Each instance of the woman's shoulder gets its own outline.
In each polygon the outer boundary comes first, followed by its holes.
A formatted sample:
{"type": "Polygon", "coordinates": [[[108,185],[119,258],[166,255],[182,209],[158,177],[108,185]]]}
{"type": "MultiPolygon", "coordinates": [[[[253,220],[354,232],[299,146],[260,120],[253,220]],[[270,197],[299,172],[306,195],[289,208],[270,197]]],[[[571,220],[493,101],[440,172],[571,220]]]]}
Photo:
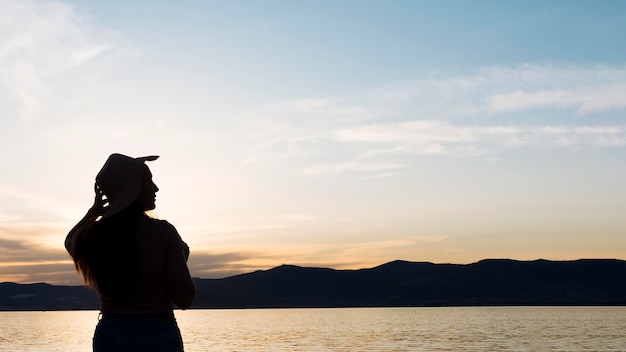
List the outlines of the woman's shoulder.
{"type": "Polygon", "coordinates": [[[175,227],[170,223],[167,220],[150,218],[146,217],[146,222],[149,226],[150,232],[160,234],[167,238],[179,238],[179,235],[175,227]]]}
{"type": "Polygon", "coordinates": [[[161,243],[163,243],[167,248],[174,249],[181,249],[185,253],[188,258],[189,249],[187,245],[183,240],[177,231],[175,227],[166,220],[156,219],[148,219],[152,224],[151,228],[158,233],[157,237],[160,238],[161,243]]]}
{"type": "Polygon", "coordinates": [[[153,226],[162,228],[166,230],[175,231],[176,231],[176,228],[166,220],[160,219],[148,218],[147,216],[146,220],[153,226]]]}

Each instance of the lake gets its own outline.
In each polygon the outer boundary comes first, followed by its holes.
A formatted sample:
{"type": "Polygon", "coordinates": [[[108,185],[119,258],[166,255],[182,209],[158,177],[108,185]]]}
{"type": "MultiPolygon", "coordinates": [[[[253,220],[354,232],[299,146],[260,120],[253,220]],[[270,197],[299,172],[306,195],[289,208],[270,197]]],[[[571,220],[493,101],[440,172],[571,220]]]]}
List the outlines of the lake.
{"type": "MultiPolygon", "coordinates": [[[[626,351],[626,307],[455,307],[451,308],[365,308],[309,309],[199,310],[175,311],[185,344],[187,352],[212,351],[487,351],[626,351]]],[[[91,339],[98,317],[98,311],[0,312],[0,351],[91,351],[91,339]]]]}

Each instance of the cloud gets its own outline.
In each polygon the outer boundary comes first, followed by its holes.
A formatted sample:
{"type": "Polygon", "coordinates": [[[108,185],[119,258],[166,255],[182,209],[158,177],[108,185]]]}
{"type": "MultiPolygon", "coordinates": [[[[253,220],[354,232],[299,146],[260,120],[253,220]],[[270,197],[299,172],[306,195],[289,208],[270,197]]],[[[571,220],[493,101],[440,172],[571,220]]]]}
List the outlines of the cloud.
{"type": "Polygon", "coordinates": [[[565,65],[561,66],[525,64],[511,67],[495,66],[482,68],[471,73],[454,76],[442,72],[434,73],[430,77],[387,84],[371,89],[366,95],[371,103],[380,104],[379,108],[394,112],[396,116],[410,116],[397,108],[404,109],[415,117],[435,114],[441,118],[495,116],[508,112],[542,108],[573,109],[579,114],[588,114],[601,111],[624,109],[626,105],[623,98],[626,91],[626,67],[622,66],[611,67],[602,65],[586,66],[565,65]]]}
{"type": "Polygon", "coordinates": [[[493,125],[489,126],[455,125],[446,121],[412,121],[398,123],[362,125],[337,131],[335,135],[337,140],[341,142],[390,145],[385,149],[374,149],[363,153],[360,157],[368,157],[384,154],[404,153],[427,154],[450,154],[460,156],[473,155],[467,152],[478,150],[472,148],[479,147],[483,150],[490,149],[496,149],[500,146],[527,146],[537,148],[580,146],[620,146],[626,144],[626,126],[543,126],[537,127],[493,125]]]}
{"type": "MultiPolygon", "coordinates": [[[[50,247],[33,240],[15,239],[8,236],[17,234],[14,228],[0,227],[0,252],[2,256],[0,260],[0,282],[9,281],[24,283],[43,282],[54,284],[65,284],[78,285],[82,284],[82,280],[75,271],[71,258],[65,250],[57,247],[50,247]]],[[[193,276],[204,278],[220,278],[270,268],[277,261],[271,254],[258,251],[224,252],[195,250],[193,248],[188,265],[193,276]]]]}
{"type": "Polygon", "coordinates": [[[358,171],[380,174],[380,170],[411,167],[406,161],[374,159],[396,155],[475,157],[505,153],[512,148],[575,148],[621,147],[626,143],[625,125],[616,123],[626,107],[626,67],[593,65],[583,67],[572,65],[526,65],[488,67],[457,75],[441,72],[420,78],[386,84],[343,96],[296,99],[257,108],[245,116],[248,145],[247,162],[270,162],[274,160],[300,160],[302,173],[309,175],[333,174],[358,171]]]}
{"type": "Polygon", "coordinates": [[[292,255],[285,255],[284,258],[291,264],[315,267],[329,267],[337,269],[351,269],[370,268],[397,259],[410,259],[425,248],[431,249],[439,243],[446,241],[449,237],[440,235],[424,236],[417,235],[404,238],[394,238],[374,240],[352,240],[348,242],[338,242],[318,245],[308,244],[300,250],[296,249],[292,255]]]}
{"type": "Polygon", "coordinates": [[[340,141],[351,142],[380,142],[384,143],[393,142],[434,143],[467,142],[475,141],[477,135],[470,129],[456,127],[447,122],[437,121],[411,121],[401,123],[360,125],[350,128],[339,130],[335,133],[336,139],[340,141]]]}
{"type": "Polygon", "coordinates": [[[22,216],[17,214],[14,214],[2,211],[1,209],[0,211],[0,223],[11,222],[19,221],[22,220],[22,216]]]}
{"type": "MultiPolygon", "coordinates": [[[[2,11],[0,15],[0,86],[4,85],[8,92],[16,102],[16,110],[21,118],[27,120],[33,119],[39,115],[56,85],[62,83],[61,76],[67,78],[66,72],[78,69],[101,58],[119,55],[132,55],[135,50],[121,39],[118,33],[92,25],[88,19],[71,6],[57,1],[0,0],[2,11]]],[[[93,68],[83,76],[93,76],[96,71],[93,68]]]]}
{"type": "Polygon", "coordinates": [[[2,248],[7,253],[11,253],[15,251],[22,251],[28,248],[28,244],[24,241],[16,240],[11,240],[0,238],[0,248],[2,248]]]}
{"type": "Polygon", "coordinates": [[[501,94],[496,94],[491,97],[491,108],[492,112],[497,113],[536,108],[547,107],[568,108],[570,107],[575,108],[578,113],[583,114],[599,111],[614,109],[621,109],[626,107],[626,102],[623,97],[626,96],[626,84],[622,86],[613,85],[567,91],[563,90],[539,91],[531,92],[517,91],[501,94]]]}
{"type": "Polygon", "coordinates": [[[402,156],[441,157],[501,157],[513,149],[545,149],[617,148],[626,145],[626,125],[618,122],[626,107],[626,67],[619,66],[527,65],[487,67],[458,75],[441,72],[417,79],[387,84],[342,96],[299,99],[274,104],[256,109],[247,116],[248,162],[266,162],[289,159],[307,175],[333,175],[359,172],[361,178],[372,180],[397,175],[386,171],[410,168],[413,163],[402,156]]]}
{"type": "Polygon", "coordinates": [[[371,171],[378,171],[398,169],[404,167],[403,165],[391,163],[374,163],[352,162],[345,162],[347,163],[333,164],[329,164],[315,165],[308,168],[303,172],[308,175],[333,174],[348,172],[371,171]]]}
{"type": "Polygon", "coordinates": [[[494,82],[489,105],[492,112],[496,113],[545,107],[566,108],[574,108],[579,114],[587,114],[605,110],[622,109],[626,107],[626,103],[623,98],[626,93],[626,67],[613,67],[598,65],[588,67],[572,66],[563,67],[531,65],[527,64],[514,68],[507,68],[501,67],[482,70],[486,78],[485,82],[494,82]]]}
{"type": "Polygon", "coordinates": [[[73,284],[77,285],[82,283],[81,279],[77,276],[70,257],[65,250],[57,247],[50,247],[36,241],[20,239],[7,238],[8,233],[16,234],[14,230],[3,226],[0,229],[0,252],[2,255],[0,262],[0,281],[10,281],[23,283],[42,282],[46,282],[54,284],[73,284]]]}
{"type": "Polygon", "coordinates": [[[239,216],[222,216],[208,221],[204,221],[202,227],[180,227],[186,233],[196,233],[209,234],[213,236],[220,234],[247,233],[255,233],[261,231],[284,229],[310,222],[316,218],[314,214],[298,213],[267,213],[256,212],[239,216]]]}
{"type": "Polygon", "coordinates": [[[364,180],[372,180],[385,178],[392,177],[398,175],[398,173],[387,172],[387,173],[374,174],[374,175],[363,177],[364,180]]]}
{"type": "Polygon", "coordinates": [[[65,285],[81,285],[83,282],[76,272],[72,263],[69,261],[64,263],[9,263],[9,265],[3,265],[6,263],[0,263],[0,267],[2,271],[0,278],[0,282],[4,282],[8,281],[22,283],[26,283],[45,282],[50,284],[65,285]]]}
{"type": "Polygon", "coordinates": [[[69,218],[67,214],[77,213],[76,209],[62,200],[58,200],[53,195],[40,194],[39,192],[31,191],[19,187],[2,185],[0,183],[0,194],[3,198],[0,201],[0,223],[4,222],[24,220],[24,216],[20,214],[10,213],[1,211],[3,206],[14,211],[19,207],[15,206],[20,203],[28,204],[29,208],[43,209],[47,212],[54,214],[57,218],[69,218]]]}
{"type": "MultiPolygon", "coordinates": [[[[66,261],[70,259],[65,250],[58,247],[49,247],[37,241],[10,238],[5,234],[10,233],[16,233],[12,229],[8,229],[3,226],[0,229],[0,250],[3,252],[2,263],[11,262],[30,262],[34,263],[41,262],[53,262],[66,261]]],[[[62,240],[59,241],[61,244],[62,240]]]]}
{"type": "Polygon", "coordinates": [[[254,252],[226,252],[222,253],[216,252],[194,252],[191,253],[188,265],[192,276],[203,278],[221,278],[268,268],[267,266],[259,265],[258,259],[267,257],[262,254],[254,252]]]}
{"type": "Polygon", "coordinates": [[[246,164],[269,160],[279,160],[310,157],[325,154],[329,151],[326,142],[332,137],[332,131],[348,122],[352,122],[377,118],[378,114],[372,107],[348,103],[342,98],[303,98],[264,105],[243,113],[238,117],[244,125],[244,136],[247,142],[246,158],[242,161],[246,164]]]}
{"type": "MultiPolygon", "coordinates": [[[[65,250],[57,247],[50,247],[42,244],[37,241],[9,238],[9,234],[16,234],[15,229],[0,227],[0,252],[2,256],[0,262],[0,282],[11,281],[23,283],[40,282],[45,282],[53,284],[65,284],[78,285],[82,284],[82,280],[75,271],[71,258],[65,250]]],[[[270,258],[272,255],[258,251],[225,252],[196,251],[192,247],[192,251],[188,265],[193,276],[204,278],[220,278],[272,267],[261,261],[270,258]]]]}

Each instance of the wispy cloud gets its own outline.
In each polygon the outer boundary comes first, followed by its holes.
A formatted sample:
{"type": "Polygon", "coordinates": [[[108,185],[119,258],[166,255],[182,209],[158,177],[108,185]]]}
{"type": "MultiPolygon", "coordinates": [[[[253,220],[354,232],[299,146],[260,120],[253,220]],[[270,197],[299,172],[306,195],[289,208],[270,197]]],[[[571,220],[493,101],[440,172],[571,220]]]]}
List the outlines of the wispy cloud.
{"type": "Polygon", "coordinates": [[[310,175],[329,174],[333,174],[347,172],[370,171],[378,171],[398,169],[404,167],[403,165],[391,163],[373,163],[351,162],[345,162],[347,163],[335,164],[328,164],[316,165],[308,168],[303,172],[310,175]]]}
{"type": "Polygon", "coordinates": [[[214,237],[220,234],[254,234],[262,231],[266,231],[291,228],[299,226],[304,223],[308,223],[316,219],[315,214],[295,213],[260,213],[256,212],[251,214],[241,214],[241,216],[223,216],[200,223],[206,224],[199,227],[181,227],[185,233],[190,233],[208,235],[214,237]]]}
{"type": "Polygon", "coordinates": [[[414,253],[418,251],[421,247],[434,245],[446,241],[449,237],[433,235],[434,236],[410,236],[403,238],[395,238],[366,241],[353,240],[348,243],[333,243],[332,245],[324,244],[321,245],[311,244],[306,245],[306,250],[296,251],[290,256],[286,256],[289,263],[306,266],[313,266],[330,267],[338,269],[351,269],[370,268],[392,260],[401,259],[412,258],[414,253]]]}
{"type": "Polygon", "coordinates": [[[471,151],[494,149],[500,145],[511,146],[526,146],[538,148],[580,146],[590,145],[595,146],[617,146],[626,144],[626,126],[543,126],[537,127],[515,126],[469,126],[457,125],[444,121],[414,121],[398,123],[362,125],[337,131],[336,136],[338,141],[371,144],[385,144],[390,146],[385,149],[374,149],[366,151],[360,157],[367,157],[382,154],[407,153],[424,154],[453,154],[459,156],[472,155],[471,151]]]}
{"type": "Polygon", "coordinates": [[[623,97],[626,96],[626,84],[622,85],[613,85],[596,87],[574,90],[547,90],[526,92],[519,90],[507,93],[500,94],[496,94],[491,97],[491,108],[492,112],[496,113],[528,109],[548,107],[567,108],[575,108],[578,113],[583,114],[599,111],[614,109],[620,109],[626,107],[626,102],[623,97]]]}
{"type": "MultiPolygon", "coordinates": [[[[79,68],[99,58],[130,54],[136,50],[121,39],[118,33],[91,25],[89,21],[71,6],[57,1],[36,2],[29,0],[0,0],[2,11],[0,15],[0,81],[17,103],[16,110],[23,119],[33,119],[40,113],[47,98],[55,88],[55,84],[59,82],[60,75],[79,68]]],[[[92,69],[87,75],[92,77],[95,73],[92,69]]]]}
{"type": "Polygon", "coordinates": [[[342,97],[298,99],[257,109],[248,116],[249,162],[277,159],[298,159],[309,165],[302,168],[304,174],[315,175],[362,171],[380,175],[381,170],[411,167],[404,161],[376,158],[400,155],[475,157],[502,153],[512,148],[556,148],[619,147],[626,144],[626,124],[615,124],[616,116],[626,110],[626,67],[555,65],[525,65],[510,67],[488,67],[459,75],[434,74],[423,78],[387,84],[342,97]]]}
{"type": "Polygon", "coordinates": [[[563,67],[527,65],[516,68],[494,68],[483,72],[487,78],[486,82],[495,82],[497,90],[493,90],[489,102],[491,111],[495,113],[544,107],[567,108],[573,108],[578,114],[587,114],[600,111],[616,109],[623,109],[626,105],[623,98],[626,93],[626,67],[611,67],[599,65],[588,67],[571,66],[563,67]]]}
{"type": "Polygon", "coordinates": [[[27,203],[29,207],[43,209],[47,212],[55,215],[56,219],[70,218],[70,214],[79,214],[82,209],[70,205],[63,199],[60,200],[49,194],[44,194],[38,193],[14,186],[0,185],[0,194],[3,198],[0,201],[0,223],[20,221],[35,221],[32,219],[25,219],[22,215],[15,211],[17,201],[27,203]],[[7,209],[2,211],[2,208],[7,209]]]}
{"type": "Polygon", "coordinates": [[[3,238],[7,232],[14,232],[13,230],[0,226],[0,252],[3,254],[0,263],[0,282],[5,281],[11,281],[23,283],[41,282],[45,282],[53,284],[69,284],[78,285],[82,283],[82,279],[78,277],[74,268],[71,258],[64,249],[45,245],[36,240],[13,239],[3,238]]]}
{"type": "Polygon", "coordinates": [[[488,67],[456,76],[443,73],[434,74],[430,77],[388,84],[372,89],[366,94],[370,102],[385,107],[390,111],[395,111],[397,116],[411,117],[401,110],[407,108],[414,117],[439,117],[443,118],[464,117],[496,117],[500,113],[546,107],[573,109],[577,114],[586,114],[607,110],[622,109],[626,107],[623,97],[626,91],[626,67],[612,67],[600,65],[582,67],[571,65],[525,65],[506,67],[502,66],[488,67]]]}
{"type": "Polygon", "coordinates": [[[259,264],[259,260],[267,256],[259,252],[192,252],[188,264],[191,272],[194,277],[207,278],[221,278],[234,275],[251,272],[258,270],[268,269],[269,267],[259,264]]]}

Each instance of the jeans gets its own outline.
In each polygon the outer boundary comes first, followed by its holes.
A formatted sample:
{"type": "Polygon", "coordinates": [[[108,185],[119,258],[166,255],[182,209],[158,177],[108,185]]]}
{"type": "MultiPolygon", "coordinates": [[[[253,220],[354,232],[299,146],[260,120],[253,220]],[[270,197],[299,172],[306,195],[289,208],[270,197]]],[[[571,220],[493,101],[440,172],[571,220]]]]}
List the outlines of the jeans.
{"type": "Polygon", "coordinates": [[[96,328],[93,339],[93,352],[184,352],[183,343],[179,328],[174,318],[168,319],[150,317],[110,315],[104,315],[99,322],[96,328]]]}

